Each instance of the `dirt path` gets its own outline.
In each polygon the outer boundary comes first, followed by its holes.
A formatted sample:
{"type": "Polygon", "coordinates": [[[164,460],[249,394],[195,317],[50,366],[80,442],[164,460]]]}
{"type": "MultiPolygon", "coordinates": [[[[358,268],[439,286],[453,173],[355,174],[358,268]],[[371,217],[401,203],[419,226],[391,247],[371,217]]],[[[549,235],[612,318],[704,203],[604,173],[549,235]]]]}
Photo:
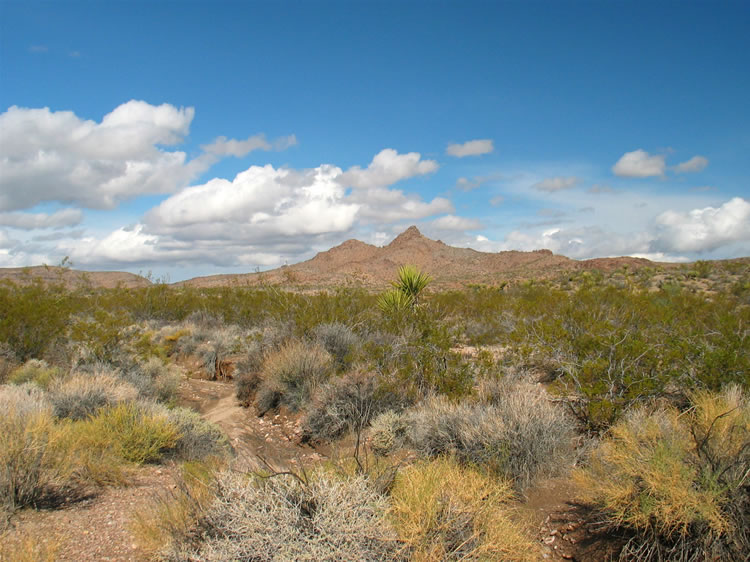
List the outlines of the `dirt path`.
{"type": "Polygon", "coordinates": [[[254,470],[263,467],[260,457],[264,459],[276,469],[284,470],[319,460],[324,458],[320,451],[299,442],[301,433],[298,416],[292,417],[284,412],[258,417],[252,408],[243,408],[238,404],[234,394],[234,384],[227,382],[187,379],[181,384],[180,395],[183,403],[199,411],[204,418],[219,425],[229,438],[237,456],[236,467],[241,470],[254,470]]]}
{"type": "MultiPolygon", "coordinates": [[[[55,509],[45,510],[26,509],[14,514],[7,529],[1,535],[0,562],[50,560],[80,562],[106,561],[117,562],[148,560],[131,528],[133,515],[144,510],[158,491],[173,487],[178,470],[176,465],[169,463],[164,465],[139,467],[134,470],[128,486],[104,488],[88,499],[55,509]]],[[[321,459],[321,455],[309,446],[298,444],[299,431],[297,420],[283,414],[259,418],[252,410],[240,407],[234,396],[234,387],[232,383],[192,379],[185,379],[181,382],[179,404],[197,410],[207,419],[217,424],[228,436],[237,455],[236,466],[242,470],[253,470],[264,466],[259,460],[259,454],[277,469],[282,470],[321,459]]]]}

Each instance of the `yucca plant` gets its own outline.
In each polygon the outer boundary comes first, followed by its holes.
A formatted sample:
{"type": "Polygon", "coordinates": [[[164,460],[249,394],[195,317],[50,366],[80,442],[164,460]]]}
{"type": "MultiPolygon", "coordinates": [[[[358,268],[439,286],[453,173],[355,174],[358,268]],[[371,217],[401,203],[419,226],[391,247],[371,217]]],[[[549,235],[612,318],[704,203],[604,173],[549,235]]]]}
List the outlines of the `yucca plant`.
{"type": "Polygon", "coordinates": [[[400,314],[418,307],[420,295],[432,279],[430,275],[419,271],[417,267],[412,265],[403,265],[398,272],[398,280],[391,283],[394,288],[380,295],[377,303],[379,308],[386,314],[400,314]]]}
{"type": "Polygon", "coordinates": [[[409,297],[412,301],[412,306],[417,306],[420,295],[432,279],[430,275],[420,271],[415,265],[402,265],[398,272],[398,281],[392,283],[394,288],[398,291],[409,297]]]}
{"type": "Polygon", "coordinates": [[[407,294],[397,289],[392,289],[380,295],[377,302],[378,306],[384,314],[401,314],[411,309],[414,303],[413,299],[407,294]]]}

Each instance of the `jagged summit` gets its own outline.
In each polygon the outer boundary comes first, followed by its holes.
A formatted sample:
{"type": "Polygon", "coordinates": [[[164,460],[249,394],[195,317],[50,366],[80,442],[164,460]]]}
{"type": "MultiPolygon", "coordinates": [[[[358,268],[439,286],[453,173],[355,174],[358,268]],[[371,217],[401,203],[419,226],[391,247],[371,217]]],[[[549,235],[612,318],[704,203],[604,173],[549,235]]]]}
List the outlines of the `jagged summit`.
{"type": "Polygon", "coordinates": [[[415,240],[423,240],[421,239],[430,240],[425,237],[422,234],[416,226],[412,225],[396,237],[388,246],[396,246],[415,240]]]}

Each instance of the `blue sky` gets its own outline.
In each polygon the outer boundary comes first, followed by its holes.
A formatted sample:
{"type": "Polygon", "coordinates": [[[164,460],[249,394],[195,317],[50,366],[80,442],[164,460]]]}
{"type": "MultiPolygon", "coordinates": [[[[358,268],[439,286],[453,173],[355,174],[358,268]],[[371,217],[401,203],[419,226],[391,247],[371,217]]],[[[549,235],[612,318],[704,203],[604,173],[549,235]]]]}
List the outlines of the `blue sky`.
{"type": "Polygon", "coordinates": [[[350,237],[383,245],[410,224],[447,243],[489,251],[546,248],[576,258],[634,254],[667,261],[750,256],[750,5],[746,2],[163,2],[21,2],[2,0],[0,11],[0,267],[54,263],[69,255],[76,267],[151,272],[175,280],[203,274],[249,271],[300,261],[350,237]]]}

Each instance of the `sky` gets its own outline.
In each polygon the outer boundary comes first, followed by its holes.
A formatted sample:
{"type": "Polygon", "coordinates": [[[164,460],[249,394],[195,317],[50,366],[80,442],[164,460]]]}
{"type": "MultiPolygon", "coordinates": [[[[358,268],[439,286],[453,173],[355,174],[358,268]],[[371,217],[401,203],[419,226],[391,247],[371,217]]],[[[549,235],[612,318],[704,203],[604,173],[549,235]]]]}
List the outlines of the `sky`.
{"type": "Polygon", "coordinates": [[[172,281],[208,274],[250,272],[302,261],[350,238],[383,246],[410,225],[448,244],[488,251],[547,249],[576,259],[629,255],[665,261],[750,257],[750,2],[690,1],[348,1],[259,2],[197,1],[0,1],[0,268],[59,263],[67,257],[77,269],[130,271],[172,281]]]}

